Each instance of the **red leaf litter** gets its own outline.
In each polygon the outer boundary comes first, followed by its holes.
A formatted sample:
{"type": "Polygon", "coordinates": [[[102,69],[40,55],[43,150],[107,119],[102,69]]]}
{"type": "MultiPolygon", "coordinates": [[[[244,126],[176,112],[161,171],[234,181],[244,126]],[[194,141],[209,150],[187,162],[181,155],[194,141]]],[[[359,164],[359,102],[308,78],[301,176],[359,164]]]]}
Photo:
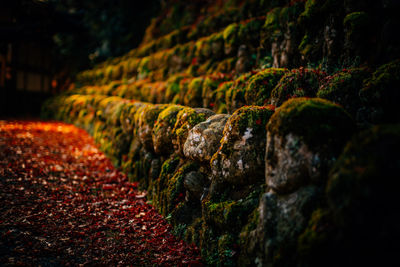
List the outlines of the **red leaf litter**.
{"type": "Polygon", "coordinates": [[[109,160],[96,147],[93,141],[86,132],[68,124],[53,122],[44,122],[0,121],[0,265],[83,266],[87,265],[120,266],[203,266],[198,249],[193,245],[189,245],[175,238],[171,232],[172,228],[153,207],[146,203],[145,192],[138,191],[137,184],[128,182],[126,176],[114,168],[109,160]]]}

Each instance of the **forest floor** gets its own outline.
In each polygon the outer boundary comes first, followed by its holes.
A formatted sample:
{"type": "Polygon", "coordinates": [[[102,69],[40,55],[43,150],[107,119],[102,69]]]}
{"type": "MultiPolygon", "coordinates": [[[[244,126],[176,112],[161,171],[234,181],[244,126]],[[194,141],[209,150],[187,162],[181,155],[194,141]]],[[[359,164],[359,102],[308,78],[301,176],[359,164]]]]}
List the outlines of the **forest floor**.
{"type": "Polygon", "coordinates": [[[58,266],[95,265],[112,266],[119,265],[142,266],[202,266],[199,250],[195,246],[186,244],[173,236],[171,227],[167,222],[151,205],[147,204],[145,193],[138,190],[137,183],[128,182],[127,177],[115,168],[102,152],[98,150],[93,140],[86,132],[71,125],[57,122],[23,121],[0,121],[0,265],[58,266]]]}

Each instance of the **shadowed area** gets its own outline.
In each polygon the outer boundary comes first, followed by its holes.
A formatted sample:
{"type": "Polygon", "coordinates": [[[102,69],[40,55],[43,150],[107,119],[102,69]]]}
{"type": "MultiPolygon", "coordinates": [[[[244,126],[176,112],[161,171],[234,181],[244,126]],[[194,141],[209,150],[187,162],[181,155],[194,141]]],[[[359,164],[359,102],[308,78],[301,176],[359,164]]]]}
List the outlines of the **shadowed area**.
{"type": "Polygon", "coordinates": [[[137,190],[137,183],[128,182],[125,175],[114,168],[104,154],[98,150],[86,132],[68,124],[36,121],[0,121],[0,200],[2,204],[0,208],[0,266],[39,265],[52,266],[85,264],[150,266],[159,265],[202,265],[196,248],[176,239],[171,233],[171,227],[146,201],[146,194],[137,190]]]}

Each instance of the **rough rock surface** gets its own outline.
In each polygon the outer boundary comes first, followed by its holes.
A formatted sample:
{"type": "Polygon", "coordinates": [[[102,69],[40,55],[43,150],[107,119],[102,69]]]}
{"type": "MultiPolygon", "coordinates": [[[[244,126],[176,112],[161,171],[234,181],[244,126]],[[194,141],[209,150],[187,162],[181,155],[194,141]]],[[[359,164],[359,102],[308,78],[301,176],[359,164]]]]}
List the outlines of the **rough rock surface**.
{"type": "Polygon", "coordinates": [[[210,161],[212,157],[217,150],[220,145],[220,141],[223,135],[223,130],[227,121],[230,116],[226,114],[218,114],[210,117],[205,121],[198,124],[193,128],[189,131],[188,136],[184,145],[184,152],[185,156],[194,160],[198,160],[202,162],[206,162],[210,161]]]}
{"type": "Polygon", "coordinates": [[[277,109],[267,126],[266,166],[265,170],[266,184],[274,190],[281,193],[289,193],[294,191],[301,186],[311,182],[318,183],[325,177],[328,170],[339,154],[344,145],[354,131],[354,123],[348,114],[340,107],[326,100],[316,99],[297,98],[287,101],[282,107],[277,109]],[[314,122],[312,126],[306,124],[311,121],[314,122]]]}
{"type": "Polygon", "coordinates": [[[283,262],[287,264],[290,263],[295,265],[294,257],[291,253],[292,249],[296,246],[297,237],[305,228],[312,212],[318,204],[319,194],[317,187],[313,186],[307,186],[293,193],[286,195],[279,195],[273,192],[268,192],[262,195],[258,211],[258,216],[257,227],[253,230],[249,232],[245,232],[241,234],[241,242],[244,253],[241,255],[253,255],[253,262],[248,262],[248,258],[240,260],[250,266],[275,266],[279,265],[283,262]]]}
{"type": "Polygon", "coordinates": [[[265,144],[266,140],[265,135],[265,126],[274,111],[269,107],[248,106],[238,109],[229,119],[225,126],[221,142],[221,146],[212,158],[211,163],[212,174],[214,179],[226,181],[233,184],[247,184],[261,182],[265,179],[263,172],[264,166],[265,144]]]}
{"type": "Polygon", "coordinates": [[[176,122],[173,131],[174,136],[172,141],[175,150],[179,155],[184,156],[184,152],[183,151],[184,147],[189,131],[196,125],[201,122],[206,120],[209,117],[215,114],[214,112],[208,109],[202,108],[197,108],[193,109],[193,108],[186,107],[177,114],[176,122]]]}

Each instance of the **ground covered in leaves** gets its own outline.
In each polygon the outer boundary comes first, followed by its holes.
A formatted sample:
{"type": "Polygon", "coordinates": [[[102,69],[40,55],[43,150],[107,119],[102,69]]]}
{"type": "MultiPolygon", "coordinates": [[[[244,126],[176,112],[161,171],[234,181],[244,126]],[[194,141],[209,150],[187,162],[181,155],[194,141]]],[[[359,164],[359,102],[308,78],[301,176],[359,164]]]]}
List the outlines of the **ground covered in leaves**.
{"type": "Polygon", "coordinates": [[[174,238],[171,227],[156,211],[153,207],[147,204],[145,194],[137,189],[137,184],[128,182],[126,176],[114,168],[109,160],[96,147],[93,141],[87,133],[71,125],[53,122],[15,121],[0,121],[0,265],[87,265],[180,266],[195,266],[202,265],[198,249],[174,238]]]}

